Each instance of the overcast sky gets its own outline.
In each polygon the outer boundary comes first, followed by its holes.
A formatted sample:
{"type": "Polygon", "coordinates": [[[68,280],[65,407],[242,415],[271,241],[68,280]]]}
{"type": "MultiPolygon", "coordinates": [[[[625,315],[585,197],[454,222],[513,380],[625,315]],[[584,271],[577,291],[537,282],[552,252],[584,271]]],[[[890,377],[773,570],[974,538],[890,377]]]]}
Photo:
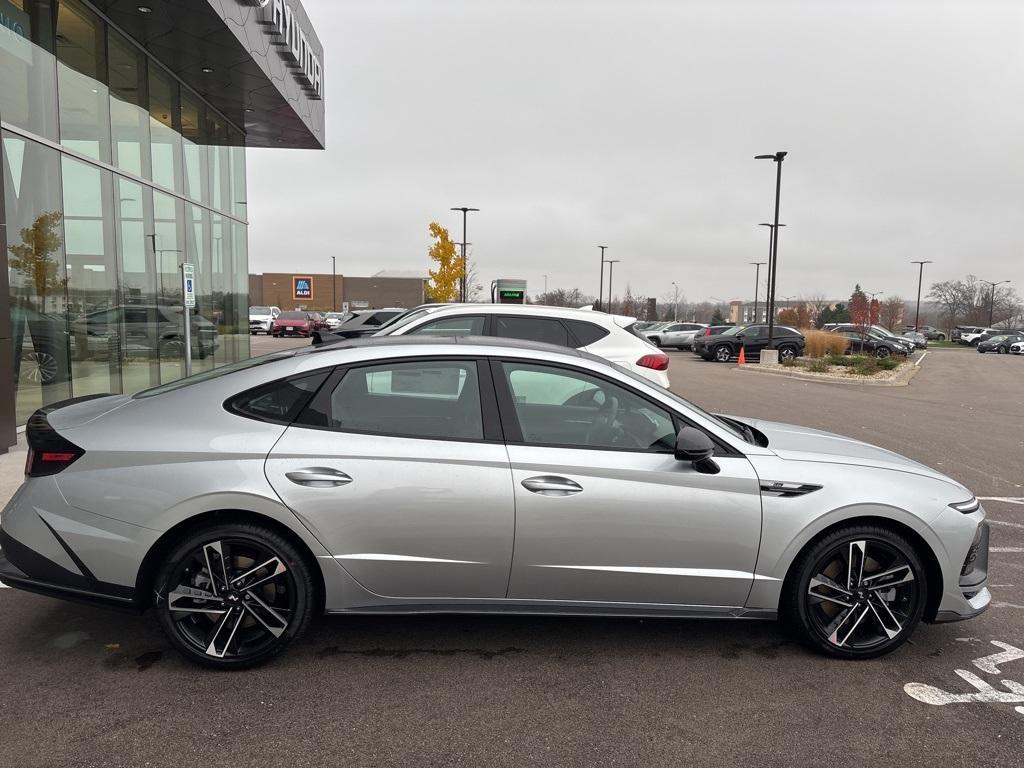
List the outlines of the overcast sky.
{"type": "Polygon", "coordinates": [[[784,149],[790,153],[784,164],[777,295],[849,296],[854,284],[910,299],[916,291],[916,259],[931,259],[924,282],[973,274],[988,280],[1010,279],[1024,291],[1024,2],[733,2],[530,0],[302,0],[325,48],[326,151],[252,150],[248,152],[251,271],[330,271],[330,256],[337,256],[339,273],[362,277],[383,269],[427,269],[428,223],[436,219],[461,240],[461,216],[447,209],[466,204],[483,210],[470,216],[468,238],[484,284],[497,277],[527,278],[531,294],[547,284],[597,294],[600,244],[608,244],[617,295],[628,281],[636,295],[664,297],[676,280],[687,300],[752,298],[755,262],[765,257],[774,202],[774,164],[752,156],[784,149]]]}

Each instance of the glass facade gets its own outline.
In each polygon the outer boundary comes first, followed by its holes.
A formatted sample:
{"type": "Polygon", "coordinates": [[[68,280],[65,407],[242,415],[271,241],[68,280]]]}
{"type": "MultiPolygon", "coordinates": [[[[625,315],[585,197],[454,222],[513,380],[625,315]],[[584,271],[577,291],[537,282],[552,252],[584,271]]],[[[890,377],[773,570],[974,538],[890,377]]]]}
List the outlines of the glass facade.
{"type": "Polygon", "coordinates": [[[196,265],[197,307],[191,318],[193,371],[197,372],[248,357],[246,183],[243,133],[82,0],[0,0],[0,115],[3,185],[0,230],[8,276],[17,423],[22,423],[38,407],[69,397],[108,392],[131,392],[180,378],[184,373],[183,313],[179,266],[185,261],[196,265]]]}

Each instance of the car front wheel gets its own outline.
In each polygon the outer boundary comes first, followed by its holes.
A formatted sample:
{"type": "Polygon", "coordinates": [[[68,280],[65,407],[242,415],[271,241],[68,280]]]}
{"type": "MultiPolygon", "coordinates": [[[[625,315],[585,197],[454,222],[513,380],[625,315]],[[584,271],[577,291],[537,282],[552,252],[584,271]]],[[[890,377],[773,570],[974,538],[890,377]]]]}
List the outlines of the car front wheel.
{"type": "Polygon", "coordinates": [[[1005,345],[1001,345],[997,347],[997,353],[1000,354],[1006,354],[1008,353],[1008,349],[1005,345]]]}
{"type": "Polygon", "coordinates": [[[731,350],[728,346],[723,344],[716,347],[714,351],[714,357],[717,362],[729,362],[732,356],[731,350]]]}
{"type": "Polygon", "coordinates": [[[866,525],[853,525],[833,532],[812,546],[795,565],[784,607],[802,641],[814,649],[832,656],[854,659],[872,658],[891,652],[907,640],[923,615],[927,592],[926,572],[916,550],[904,537],[885,528],[866,525]]]}
{"type": "Polygon", "coordinates": [[[885,347],[879,347],[876,351],[876,358],[881,359],[888,358],[890,355],[890,350],[885,347]]]}
{"type": "Polygon", "coordinates": [[[164,558],[156,575],[157,617],[162,630],[178,651],[192,662],[223,669],[239,669],[261,665],[277,655],[306,630],[313,613],[315,590],[312,572],[294,545],[275,531],[259,525],[242,523],[217,525],[196,530],[181,540],[164,558]]]}

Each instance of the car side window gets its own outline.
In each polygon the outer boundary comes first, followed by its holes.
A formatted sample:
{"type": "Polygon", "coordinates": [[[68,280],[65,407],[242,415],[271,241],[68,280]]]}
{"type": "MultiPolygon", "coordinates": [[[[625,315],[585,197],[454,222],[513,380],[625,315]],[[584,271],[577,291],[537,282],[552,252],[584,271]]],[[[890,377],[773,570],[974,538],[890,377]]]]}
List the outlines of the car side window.
{"type": "Polygon", "coordinates": [[[567,330],[558,319],[550,318],[504,316],[494,317],[493,335],[497,337],[548,343],[563,346],[571,346],[567,330]]]}
{"type": "Polygon", "coordinates": [[[579,371],[517,362],[504,362],[502,366],[524,442],[536,445],[663,452],[674,450],[675,438],[674,424],[670,413],[624,387],[579,371]]]}
{"type": "Polygon", "coordinates": [[[565,322],[575,340],[574,346],[588,346],[609,335],[609,330],[594,323],[578,320],[565,320],[565,322]]]}
{"type": "Polygon", "coordinates": [[[460,336],[475,335],[482,335],[484,326],[484,316],[456,316],[430,321],[410,331],[406,335],[460,336]]]}
{"type": "Polygon", "coordinates": [[[483,424],[476,361],[434,361],[397,362],[349,369],[325,399],[327,414],[315,414],[313,419],[303,419],[304,423],[316,424],[337,430],[422,438],[478,440],[483,438],[483,424]]]}
{"type": "Polygon", "coordinates": [[[299,411],[322,384],[330,370],[326,370],[304,376],[275,381],[244,392],[230,399],[226,404],[228,409],[240,415],[259,420],[287,424],[291,423],[299,411]]]}

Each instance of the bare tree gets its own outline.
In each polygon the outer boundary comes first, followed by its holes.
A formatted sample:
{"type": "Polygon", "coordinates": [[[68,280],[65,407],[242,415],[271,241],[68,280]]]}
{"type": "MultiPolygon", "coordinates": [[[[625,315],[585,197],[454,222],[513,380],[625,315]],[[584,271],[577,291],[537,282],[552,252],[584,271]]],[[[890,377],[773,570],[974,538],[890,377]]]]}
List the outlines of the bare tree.
{"type": "Polygon", "coordinates": [[[582,293],[579,288],[565,289],[560,288],[551,290],[546,293],[538,294],[534,300],[534,303],[551,306],[568,307],[579,307],[588,305],[594,303],[594,297],[582,293]]]}
{"type": "Polygon", "coordinates": [[[885,327],[894,331],[902,324],[904,311],[904,301],[899,295],[895,295],[886,298],[881,302],[880,315],[880,323],[885,327]]]}

